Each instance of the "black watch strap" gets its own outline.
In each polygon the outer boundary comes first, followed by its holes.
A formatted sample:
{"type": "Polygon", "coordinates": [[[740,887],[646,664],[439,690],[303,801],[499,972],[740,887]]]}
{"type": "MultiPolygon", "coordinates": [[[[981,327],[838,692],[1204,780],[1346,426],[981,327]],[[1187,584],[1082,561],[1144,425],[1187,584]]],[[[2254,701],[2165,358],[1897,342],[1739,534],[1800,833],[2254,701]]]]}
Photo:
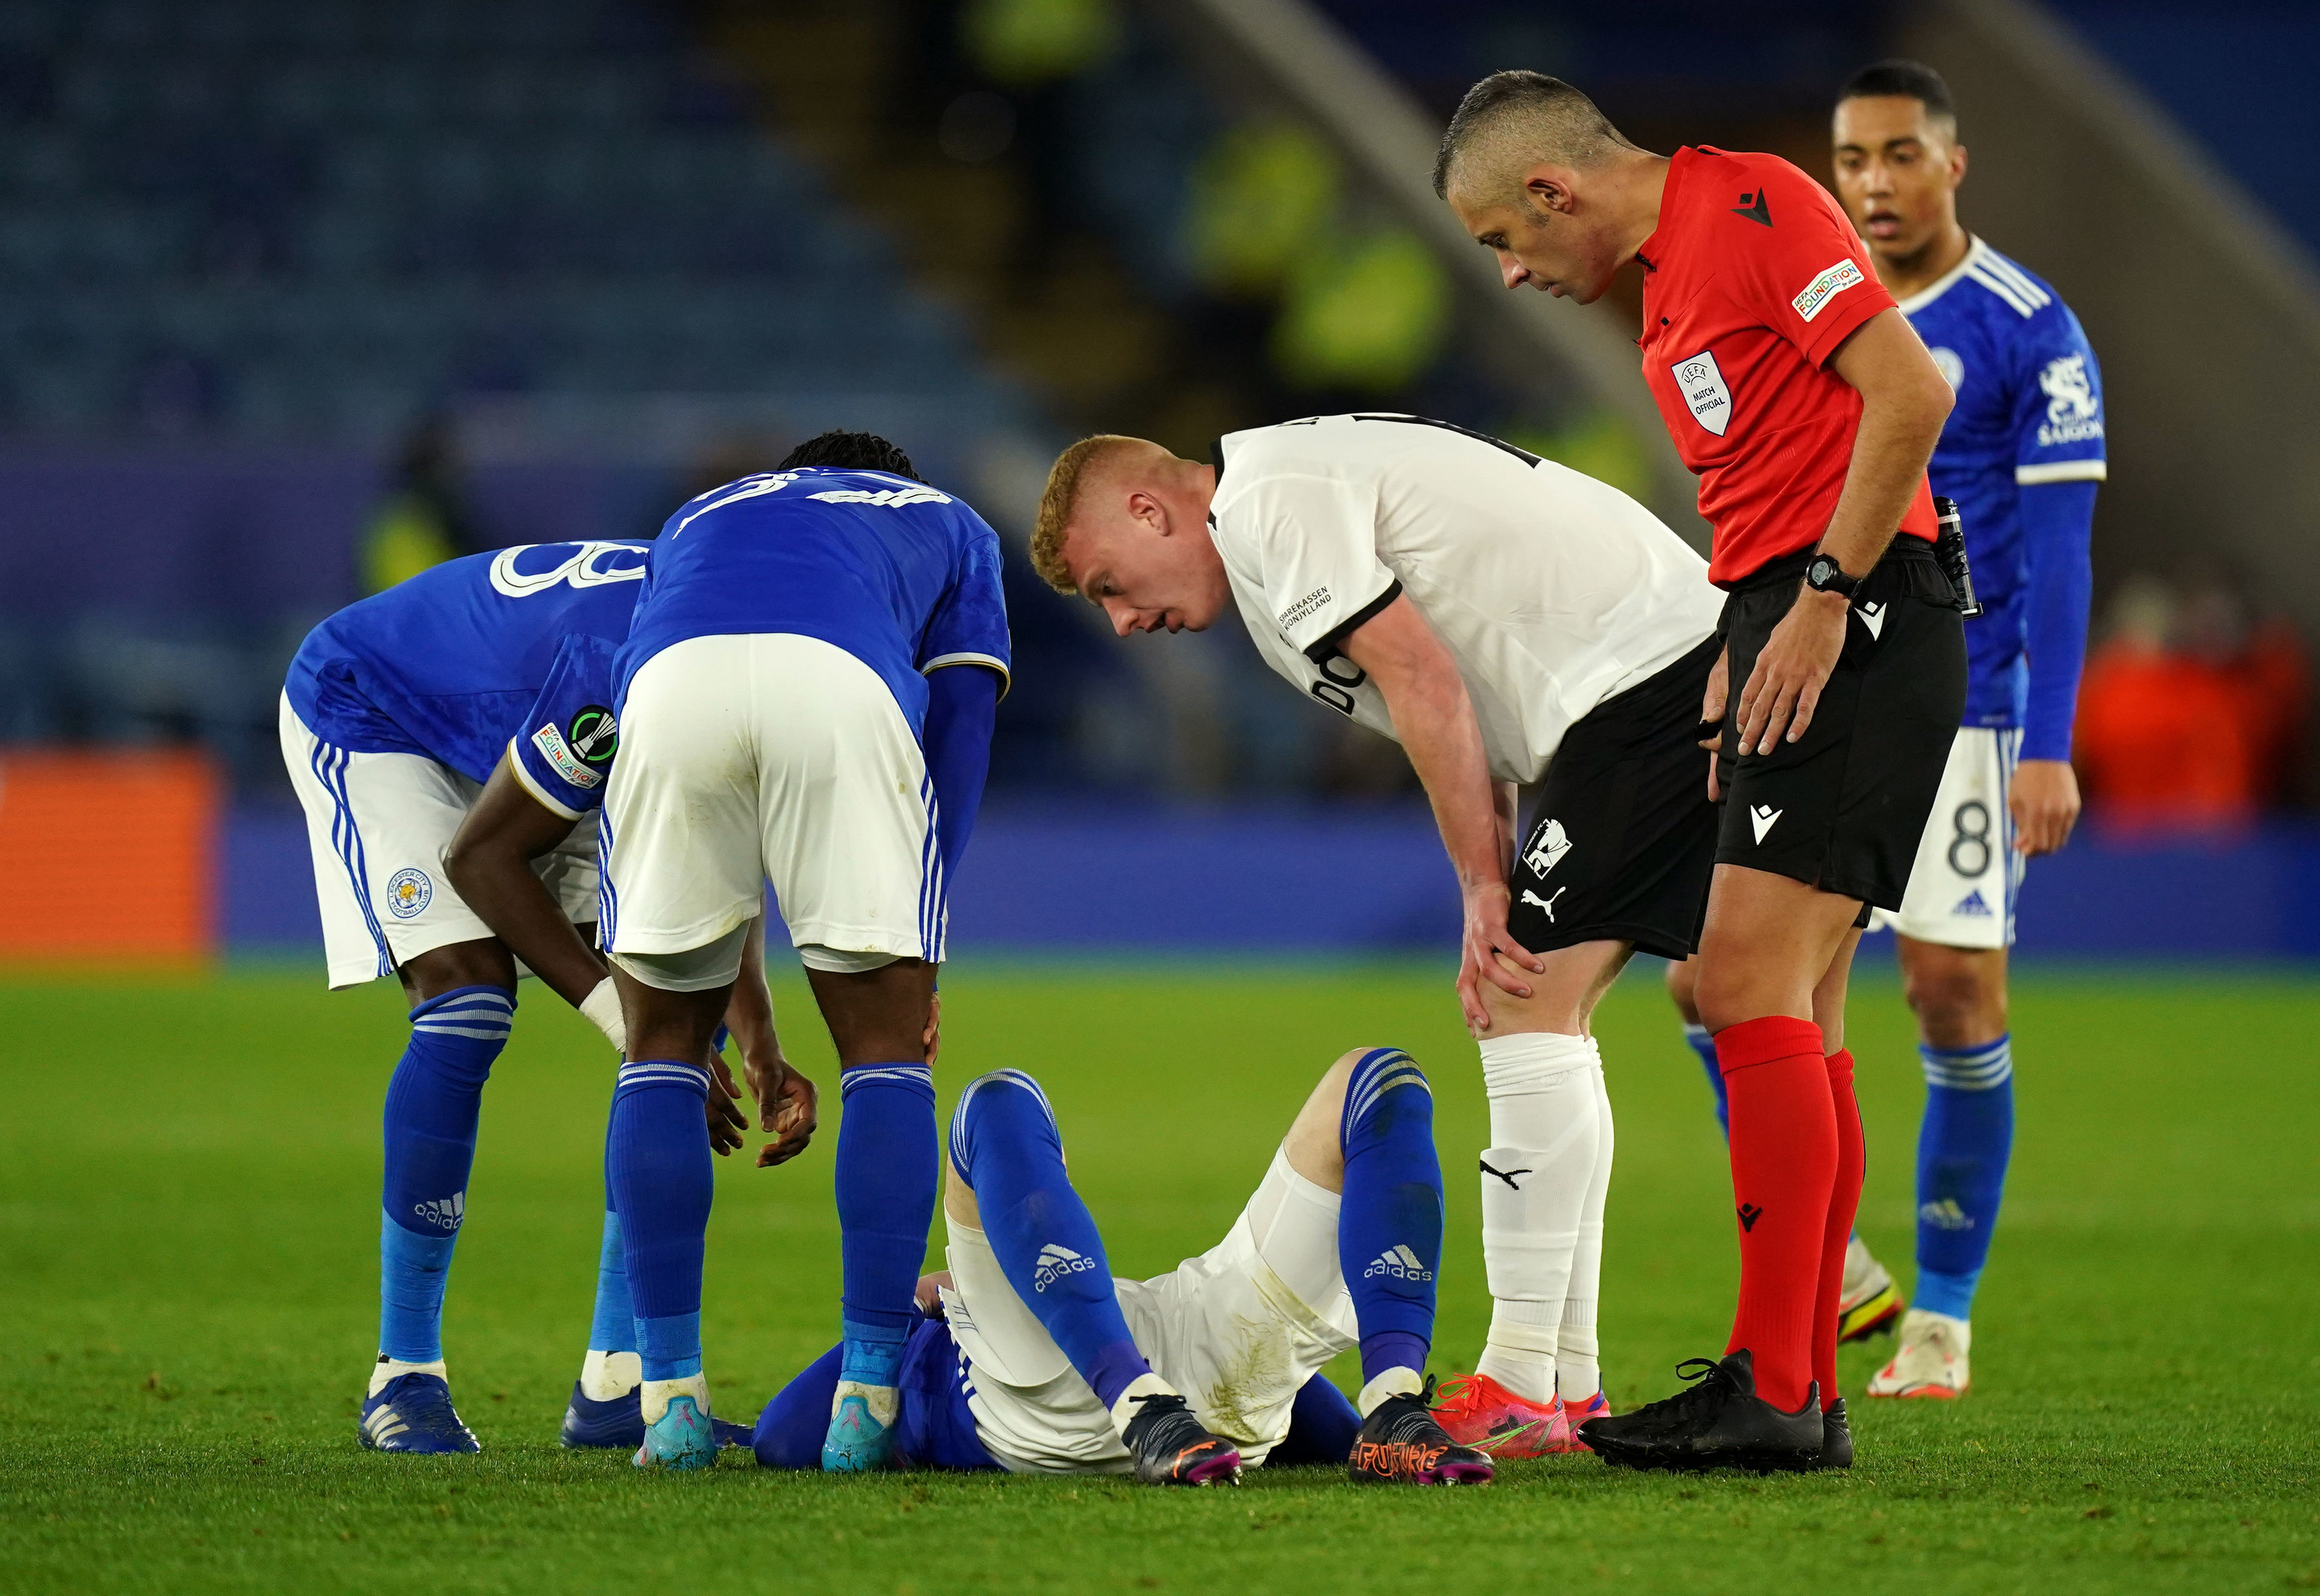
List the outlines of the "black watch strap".
{"type": "Polygon", "coordinates": [[[1848,600],[1856,599],[1864,579],[1847,575],[1834,558],[1825,554],[1815,555],[1806,570],[1806,584],[1816,591],[1836,593],[1848,600]]]}

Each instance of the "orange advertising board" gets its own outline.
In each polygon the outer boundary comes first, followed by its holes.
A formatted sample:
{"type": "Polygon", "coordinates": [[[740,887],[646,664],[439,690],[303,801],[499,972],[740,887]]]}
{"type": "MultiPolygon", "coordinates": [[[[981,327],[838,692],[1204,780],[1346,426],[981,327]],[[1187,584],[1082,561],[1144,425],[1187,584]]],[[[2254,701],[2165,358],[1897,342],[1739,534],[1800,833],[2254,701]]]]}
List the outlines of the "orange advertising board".
{"type": "Polygon", "coordinates": [[[208,958],[217,944],[221,786],[215,772],[202,754],[179,749],[28,750],[0,750],[0,958],[11,961],[190,963],[208,958]]]}

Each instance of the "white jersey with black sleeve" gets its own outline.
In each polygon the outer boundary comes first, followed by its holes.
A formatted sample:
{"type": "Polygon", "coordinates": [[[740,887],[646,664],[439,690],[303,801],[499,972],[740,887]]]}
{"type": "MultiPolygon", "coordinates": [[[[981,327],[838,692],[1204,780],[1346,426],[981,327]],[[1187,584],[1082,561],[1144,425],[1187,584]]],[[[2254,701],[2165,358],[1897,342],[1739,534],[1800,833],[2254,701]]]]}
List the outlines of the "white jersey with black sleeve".
{"type": "Polygon", "coordinates": [[[1708,584],[1705,561],[1647,510],[1613,487],[1490,437],[1414,416],[1364,413],[1319,418],[1230,433],[1219,441],[1210,526],[1244,620],[1267,663],[1300,690],[1379,733],[1395,735],[1384,697],[1337,648],[1345,636],[1405,594],[1459,664],[1495,779],[1536,783],[1572,725],[1595,707],[1678,660],[1715,631],[1723,595],[1708,584]]]}

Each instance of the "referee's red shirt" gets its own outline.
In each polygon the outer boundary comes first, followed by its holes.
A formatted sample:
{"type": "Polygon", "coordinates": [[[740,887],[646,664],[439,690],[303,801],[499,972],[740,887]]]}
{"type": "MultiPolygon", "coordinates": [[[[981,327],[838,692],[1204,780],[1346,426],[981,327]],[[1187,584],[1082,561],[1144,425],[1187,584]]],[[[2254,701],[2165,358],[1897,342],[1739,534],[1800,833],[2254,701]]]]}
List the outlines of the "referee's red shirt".
{"type": "MultiPolygon", "coordinates": [[[[1876,277],[1864,245],[1833,196],[1799,168],[1776,156],[1685,146],[1672,157],[1656,230],[1638,252],[1645,270],[1643,371],[1683,461],[1699,477],[1699,509],[1713,528],[1709,579],[1730,585],[1772,560],[1811,548],[1825,534],[1843,488],[1862,408],[1859,394],[1826,365],[1845,337],[1895,303],[1876,277]]],[[[1922,479],[1899,530],[1931,541],[1937,530],[1928,486],[1922,479]]]]}

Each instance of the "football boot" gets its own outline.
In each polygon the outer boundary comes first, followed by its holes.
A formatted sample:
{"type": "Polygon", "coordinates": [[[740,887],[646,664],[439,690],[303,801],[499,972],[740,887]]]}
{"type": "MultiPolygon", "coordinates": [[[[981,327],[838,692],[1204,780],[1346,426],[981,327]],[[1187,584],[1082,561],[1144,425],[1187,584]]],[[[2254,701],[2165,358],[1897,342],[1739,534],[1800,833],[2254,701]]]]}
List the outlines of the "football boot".
{"type": "Polygon", "coordinates": [[[1554,1453],[1582,1453],[1591,1450],[1580,1434],[1581,1427],[1590,1419],[1610,1417],[1611,1410],[1606,1395],[1600,1390],[1584,1402],[1576,1405],[1558,1398],[1558,1436],[1550,1440],[1548,1450],[1554,1453]]]}
{"type": "Polygon", "coordinates": [[[1455,1374],[1441,1383],[1432,1411],[1436,1424],[1454,1445],[1472,1448],[1495,1458],[1521,1459],[1540,1457],[1558,1449],[1556,1441],[1568,1438],[1569,1429],[1557,1400],[1542,1404],[1520,1397],[1488,1375],[1455,1374]]]}
{"type": "Polygon", "coordinates": [[[1822,1470],[1849,1470],[1853,1465],[1853,1447],[1844,1399],[1840,1397],[1822,1414],[1824,1439],[1821,1455],[1814,1467],[1822,1470]]]}
{"type": "Polygon", "coordinates": [[[1137,1412],[1124,1428],[1121,1440],[1133,1459],[1136,1478],[1148,1483],[1204,1486],[1219,1482],[1238,1484],[1242,1459],[1235,1443],[1205,1430],[1183,1396],[1169,1392],[1136,1398],[1137,1412]]]}
{"type": "Polygon", "coordinates": [[[1782,1412],[1756,1393],[1751,1352],[1744,1347],[1718,1361],[1695,1357],[1679,1365],[1676,1372],[1692,1383],[1687,1390],[1624,1415],[1589,1419],[1581,1429],[1581,1441],[1610,1465],[1645,1469],[1701,1470],[1727,1466],[1763,1472],[1808,1470],[1817,1465],[1825,1438],[1817,1383],[1808,1383],[1805,1402],[1794,1412],[1782,1412]]]}
{"type": "Polygon", "coordinates": [[[1904,1309],[1890,1272],[1875,1259],[1857,1234],[1847,1244],[1838,1310],[1840,1344],[1860,1341],[1890,1328],[1904,1309]]]}
{"type": "Polygon", "coordinates": [[[1430,1377],[1421,1391],[1388,1396],[1364,1419],[1348,1459],[1348,1474],[1356,1482],[1440,1485],[1480,1485],[1491,1483],[1495,1470],[1491,1457],[1477,1448],[1458,1443],[1443,1428],[1430,1405],[1436,1389],[1430,1377]]]}
{"type": "Polygon", "coordinates": [[[710,1417],[691,1394],[679,1393],[670,1396],[662,1418],[648,1424],[632,1462],[639,1468],[659,1468],[680,1471],[698,1470],[713,1465],[718,1446],[710,1417]]]}
{"type": "Polygon", "coordinates": [[[362,1403],[358,1436],[362,1447],[379,1451],[430,1454],[470,1454],[481,1451],[480,1444],[456,1413],[445,1379],[434,1374],[407,1373],[391,1379],[362,1403]]]}
{"type": "Polygon", "coordinates": [[[1870,1382],[1865,1392],[1869,1396],[1953,1400],[1965,1395],[1970,1387],[1971,1322],[1928,1311],[1911,1310],[1903,1319],[1894,1357],[1870,1382]]]}
{"type": "Polygon", "coordinates": [[[889,1466],[893,1448],[893,1425],[899,1414],[899,1390],[892,1386],[874,1386],[841,1380],[835,1390],[831,1417],[821,1451],[821,1467],[825,1473],[871,1473],[889,1466]]]}
{"type": "MultiPolygon", "coordinates": [[[[621,1396],[601,1401],[588,1397],[576,1380],[561,1427],[560,1444],[568,1449],[614,1449],[632,1452],[643,1445],[646,1428],[642,1418],[640,1387],[632,1387],[621,1396]]],[[[752,1444],[752,1429],[748,1426],[712,1418],[711,1428],[720,1447],[736,1446],[748,1447],[752,1444]]]]}

